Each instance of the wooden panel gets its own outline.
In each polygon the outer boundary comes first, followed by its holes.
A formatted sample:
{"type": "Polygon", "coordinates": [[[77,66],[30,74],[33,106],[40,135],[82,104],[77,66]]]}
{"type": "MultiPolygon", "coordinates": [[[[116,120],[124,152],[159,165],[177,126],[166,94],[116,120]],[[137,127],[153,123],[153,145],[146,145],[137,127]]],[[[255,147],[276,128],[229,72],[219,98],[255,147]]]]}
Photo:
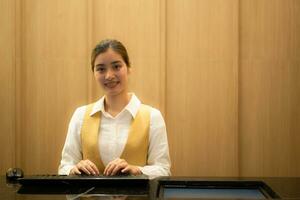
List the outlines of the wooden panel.
{"type": "Polygon", "coordinates": [[[300,36],[300,2],[296,0],[213,0],[209,1],[201,0],[115,0],[88,1],[82,0],[61,1],[17,0],[12,1],[2,0],[0,4],[0,43],[2,47],[0,51],[1,82],[2,88],[0,99],[1,110],[5,114],[0,117],[1,136],[1,158],[0,171],[4,172],[8,167],[16,165],[22,167],[26,173],[56,173],[69,120],[76,107],[98,99],[102,93],[94,81],[90,68],[90,53],[96,43],[105,38],[116,38],[123,42],[128,49],[133,68],[130,87],[144,102],[160,109],[166,117],[174,175],[215,176],[299,176],[300,172],[299,146],[300,140],[300,36]]]}
{"type": "Polygon", "coordinates": [[[240,105],[239,109],[240,117],[240,132],[241,138],[240,148],[240,163],[242,176],[300,176],[299,156],[300,152],[300,139],[299,135],[300,131],[300,55],[300,2],[296,0],[273,0],[272,2],[267,0],[241,0],[241,11],[240,64],[240,105]]]}
{"type": "Polygon", "coordinates": [[[1,112],[0,121],[0,126],[1,130],[0,137],[0,156],[1,160],[0,165],[0,173],[4,174],[8,168],[15,165],[15,126],[15,62],[14,58],[15,54],[15,39],[14,35],[15,31],[15,2],[11,0],[0,0],[0,22],[1,26],[0,37],[0,58],[0,71],[1,69],[0,78],[1,91],[0,94],[0,108],[1,112]]]}
{"type": "MultiPolygon", "coordinates": [[[[114,1],[106,0],[94,1],[93,9],[92,40],[93,46],[101,40],[108,38],[114,38],[120,40],[127,48],[132,65],[132,73],[130,77],[130,91],[133,91],[144,103],[149,104],[159,109],[164,113],[165,93],[165,66],[164,62],[165,56],[164,48],[165,44],[164,25],[164,19],[165,9],[164,5],[165,1],[157,0],[118,0],[114,1]]],[[[98,99],[103,92],[99,91],[98,85],[94,82],[93,89],[93,98],[98,99]]]]}
{"type": "Polygon", "coordinates": [[[29,0],[21,2],[21,14],[22,50],[21,55],[22,57],[20,70],[21,78],[19,87],[21,87],[20,92],[21,97],[19,114],[21,115],[20,130],[21,156],[18,161],[27,173],[56,173],[61,156],[61,152],[65,139],[67,129],[70,118],[76,107],[87,103],[87,90],[88,86],[87,81],[88,67],[87,22],[87,4],[85,0],[67,1],[62,1],[58,0],[50,1],[29,0]]]}
{"type": "Polygon", "coordinates": [[[227,1],[219,0],[206,1],[202,0],[169,0],[167,4],[167,81],[166,99],[167,121],[173,166],[172,170],[174,175],[203,176],[234,176],[238,174],[237,123],[237,112],[238,50],[238,18],[238,1],[234,0],[227,1]]]}

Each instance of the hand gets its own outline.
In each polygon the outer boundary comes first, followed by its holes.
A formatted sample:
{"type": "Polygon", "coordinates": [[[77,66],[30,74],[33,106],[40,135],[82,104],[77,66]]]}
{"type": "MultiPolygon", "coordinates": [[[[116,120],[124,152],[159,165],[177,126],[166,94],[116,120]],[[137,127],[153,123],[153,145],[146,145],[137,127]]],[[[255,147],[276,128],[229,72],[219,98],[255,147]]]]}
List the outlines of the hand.
{"type": "Polygon", "coordinates": [[[118,173],[128,173],[133,175],[137,175],[142,174],[142,173],[138,167],[133,165],[128,164],[124,159],[117,158],[109,163],[108,164],[105,169],[104,171],[104,175],[108,176],[112,176],[117,174],[118,173]]]}
{"type": "Polygon", "coordinates": [[[71,175],[77,174],[81,174],[81,172],[82,172],[89,175],[99,175],[99,171],[95,164],[89,160],[82,160],[78,163],[71,169],[70,174],[71,175]]]}

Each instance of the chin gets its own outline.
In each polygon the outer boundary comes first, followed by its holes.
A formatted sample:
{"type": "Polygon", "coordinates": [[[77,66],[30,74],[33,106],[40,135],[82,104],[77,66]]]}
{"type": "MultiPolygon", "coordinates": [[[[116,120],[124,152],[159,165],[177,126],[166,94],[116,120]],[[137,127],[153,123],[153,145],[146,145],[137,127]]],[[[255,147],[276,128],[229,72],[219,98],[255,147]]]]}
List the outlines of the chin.
{"type": "Polygon", "coordinates": [[[117,85],[117,87],[113,88],[109,88],[104,86],[103,90],[104,89],[107,96],[117,96],[122,94],[127,91],[126,90],[123,86],[122,88],[122,85],[117,85]]]}
{"type": "Polygon", "coordinates": [[[106,95],[111,96],[117,96],[121,94],[123,92],[119,90],[106,90],[106,95]]]}

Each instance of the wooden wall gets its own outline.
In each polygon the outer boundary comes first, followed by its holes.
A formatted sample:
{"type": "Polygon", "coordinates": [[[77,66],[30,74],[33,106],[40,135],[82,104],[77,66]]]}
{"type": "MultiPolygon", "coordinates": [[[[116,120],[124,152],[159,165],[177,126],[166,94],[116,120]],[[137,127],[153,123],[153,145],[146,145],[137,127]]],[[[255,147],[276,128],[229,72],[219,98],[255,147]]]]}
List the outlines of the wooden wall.
{"type": "Polygon", "coordinates": [[[167,13],[167,75],[166,96],[167,118],[174,173],[184,175],[215,176],[238,176],[238,137],[237,126],[238,114],[237,110],[238,80],[238,12],[236,0],[229,0],[225,2],[221,0],[205,1],[194,0],[190,1],[172,0],[168,2],[167,13]]]}
{"type": "Polygon", "coordinates": [[[240,32],[239,83],[239,121],[240,147],[240,170],[242,175],[257,176],[299,176],[300,174],[300,103],[300,1],[294,0],[274,0],[270,1],[266,0],[242,0],[240,7],[240,32]]]}
{"type": "Polygon", "coordinates": [[[100,0],[66,0],[0,0],[0,40],[1,96],[0,136],[1,154],[0,172],[4,173],[9,166],[20,166],[28,173],[56,173],[70,118],[76,107],[96,100],[103,94],[93,79],[90,67],[90,51],[99,40],[106,38],[117,38],[127,46],[131,59],[133,70],[130,80],[130,90],[135,92],[144,102],[160,109],[164,115],[167,125],[172,163],[172,171],[174,175],[200,176],[300,176],[300,170],[300,44],[300,2],[296,0],[152,0],[100,0]]]}
{"type": "Polygon", "coordinates": [[[15,82],[15,53],[16,49],[15,47],[16,43],[15,34],[15,25],[14,21],[15,15],[15,5],[13,1],[4,1],[0,0],[0,14],[1,12],[0,22],[1,26],[0,31],[0,58],[0,71],[1,69],[0,78],[1,91],[0,94],[0,108],[1,112],[0,123],[1,132],[0,133],[0,137],[1,157],[0,166],[1,174],[3,174],[8,167],[15,165],[15,135],[16,131],[15,126],[16,119],[15,110],[15,91],[16,87],[15,82]]]}

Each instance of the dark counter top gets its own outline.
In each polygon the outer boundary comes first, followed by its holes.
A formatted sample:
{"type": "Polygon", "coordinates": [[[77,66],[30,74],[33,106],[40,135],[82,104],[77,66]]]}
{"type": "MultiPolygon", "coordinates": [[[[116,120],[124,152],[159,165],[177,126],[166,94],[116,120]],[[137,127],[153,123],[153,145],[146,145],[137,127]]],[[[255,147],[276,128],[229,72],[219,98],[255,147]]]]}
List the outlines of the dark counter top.
{"type": "MultiPolygon", "coordinates": [[[[139,199],[144,200],[148,199],[150,200],[157,199],[158,189],[164,180],[167,184],[169,180],[172,183],[186,184],[197,183],[206,184],[223,182],[251,182],[256,181],[265,183],[268,186],[278,195],[280,199],[291,199],[300,200],[300,178],[289,178],[283,177],[277,178],[232,178],[190,177],[163,177],[156,179],[150,181],[147,191],[135,191],[138,189],[132,188],[98,188],[92,187],[70,188],[66,190],[60,187],[56,188],[51,187],[48,188],[44,186],[40,187],[34,187],[22,194],[18,192],[21,187],[18,183],[8,183],[3,175],[0,179],[0,199],[15,200],[20,200],[27,199],[25,200],[38,199],[45,200],[52,199],[56,200],[67,199],[115,199],[139,199]]],[[[187,198],[178,198],[182,200],[187,198]]]]}

